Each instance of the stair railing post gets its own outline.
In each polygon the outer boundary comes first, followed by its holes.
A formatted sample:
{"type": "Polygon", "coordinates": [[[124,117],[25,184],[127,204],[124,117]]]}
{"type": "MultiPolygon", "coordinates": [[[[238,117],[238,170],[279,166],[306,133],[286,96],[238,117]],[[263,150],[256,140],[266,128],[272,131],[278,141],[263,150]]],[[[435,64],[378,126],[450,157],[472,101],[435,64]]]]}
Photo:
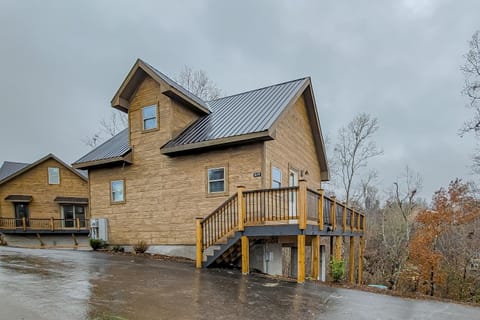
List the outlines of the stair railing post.
{"type": "Polygon", "coordinates": [[[237,189],[237,193],[238,213],[238,231],[244,231],[246,214],[246,210],[245,206],[244,197],[243,193],[245,189],[245,186],[238,186],[237,189]]]}
{"type": "Polygon", "coordinates": [[[346,228],[347,214],[347,205],[348,204],[344,203],[342,215],[342,226],[343,232],[346,232],[346,228]]]}
{"type": "Polygon", "coordinates": [[[300,179],[299,182],[297,205],[297,210],[299,218],[299,229],[303,230],[306,229],[307,219],[307,181],[304,179],[300,179]]]}
{"type": "Polygon", "coordinates": [[[352,232],[355,231],[355,210],[356,209],[352,208],[351,218],[350,227],[352,232]]]}
{"type": "Polygon", "coordinates": [[[202,267],[203,253],[203,237],[202,222],[203,218],[197,216],[196,221],[196,268],[200,268],[202,267]]]}
{"type": "Polygon", "coordinates": [[[332,202],[330,216],[331,219],[330,220],[332,224],[332,230],[336,230],[336,197],[334,196],[331,197],[332,202]]]}
{"type": "Polygon", "coordinates": [[[318,200],[318,222],[319,230],[323,230],[324,226],[323,218],[324,212],[324,190],[322,189],[318,189],[318,191],[320,194],[320,196],[318,200]]]}

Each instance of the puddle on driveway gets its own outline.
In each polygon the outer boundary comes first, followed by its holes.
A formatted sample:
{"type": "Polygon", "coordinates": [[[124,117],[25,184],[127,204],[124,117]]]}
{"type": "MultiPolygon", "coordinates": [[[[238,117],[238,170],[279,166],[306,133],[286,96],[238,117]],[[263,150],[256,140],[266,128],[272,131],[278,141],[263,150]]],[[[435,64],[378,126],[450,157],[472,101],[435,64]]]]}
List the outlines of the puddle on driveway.
{"type": "Polygon", "coordinates": [[[435,319],[477,319],[480,309],[449,304],[408,300],[368,293],[320,286],[314,283],[299,284],[269,279],[254,275],[246,276],[232,270],[196,270],[192,264],[152,260],[144,257],[112,256],[103,253],[45,250],[32,250],[8,248],[0,248],[0,295],[5,298],[0,300],[2,319],[62,319],[283,319],[425,319],[435,315],[435,319]]]}

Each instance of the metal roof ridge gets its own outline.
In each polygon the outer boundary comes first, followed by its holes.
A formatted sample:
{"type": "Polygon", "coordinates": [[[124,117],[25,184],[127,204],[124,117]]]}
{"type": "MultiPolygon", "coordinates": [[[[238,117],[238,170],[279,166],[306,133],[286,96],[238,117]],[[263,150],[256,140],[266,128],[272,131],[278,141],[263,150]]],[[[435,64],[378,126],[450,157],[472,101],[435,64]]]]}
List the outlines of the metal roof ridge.
{"type": "Polygon", "coordinates": [[[205,102],[208,103],[218,101],[220,100],[229,98],[245,94],[270,88],[283,85],[290,83],[308,79],[309,77],[310,76],[306,76],[304,77],[303,77],[287,81],[266,86],[241,92],[231,95],[207,101],[205,102]]]}

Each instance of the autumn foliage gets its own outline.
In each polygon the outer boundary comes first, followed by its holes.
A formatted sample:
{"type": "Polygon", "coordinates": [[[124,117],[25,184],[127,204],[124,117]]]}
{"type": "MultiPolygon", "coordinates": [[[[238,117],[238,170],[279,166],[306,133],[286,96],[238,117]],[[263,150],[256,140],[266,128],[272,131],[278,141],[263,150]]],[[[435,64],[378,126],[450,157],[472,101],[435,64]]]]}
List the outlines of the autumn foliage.
{"type": "Polygon", "coordinates": [[[415,218],[414,233],[410,242],[409,265],[408,271],[412,281],[415,281],[415,289],[426,294],[476,302],[480,301],[480,283],[478,271],[472,268],[472,261],[479,258],[480,251],[478,226],[480,218],[480,205],[469,184],[458,180],[451,182],[447,190],[443,189],[436,192],[434,196],[432,210],[421,211],[415,218]]]}

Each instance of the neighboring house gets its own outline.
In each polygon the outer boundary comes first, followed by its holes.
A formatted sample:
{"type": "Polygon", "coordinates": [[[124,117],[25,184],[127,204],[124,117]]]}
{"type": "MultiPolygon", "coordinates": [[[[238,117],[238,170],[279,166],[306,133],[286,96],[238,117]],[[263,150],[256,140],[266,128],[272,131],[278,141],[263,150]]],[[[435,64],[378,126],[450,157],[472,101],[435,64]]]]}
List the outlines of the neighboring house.
{"type": "Polygon", "coordinates": [[[25,246],[48,245],[52,235],[67,235],[68,242],[55,240],[55,244],[63,246],[75,245],[77,241],[75,235],[88,235],[89,230],[88,221],[88,181],[86,175],[68,165],[52,154],[50,154],[31,164],[5,161],[0,168],[0,232],[7,236],[8,244],[22,245],[22,241],[16,241],[22,239],[25,246]],[[34,242],[25,240],[29,234],[36,238],[34,242]]]}
{"type": "MultiPolygon", "coordinates": [[[[283,218],[274,219],[290,222],[292,227],[299,218],[301,209],[301,190],[318,190],[321,186],[321,182],[329,178],[325,149],[310,78],[302,78],[206,102],[197,97],[142,60],[137,60],[113,98],[111,106],[128,114],[128,128],[82,157],[73,164],[74,169],[89,169],[90,207],[92,218],[108,218],[110,244],[131,246],[140,241],[147,241],[152,252],[184,256],[195,258],[196,231],[195,218],[204,217],[213,212],[222,212],[209,232],[207,218],[203,223],[202,253],[218,240],[226,241],[226,236],[234,234],[240,229],[232,222],[238,215],[236,201],[238,193],[245,189],[245,205],[250,208],[246,215],[254,216],[253,205],[262,206],[263,210],[254,212],[265,219],[267,210],[272,215],[283,213],[283,218]],[[210,244],[206,242],[213,229],[223,229],[210,244]],[[268,195],[247,193],[251,190],[273,189],[268,195]]],[[[251,239],[252,251],[265,251],[266,256],[252,259],[252,267],[271,273],[282,274],[282,247],[297,247],[296,238],[269,238],[269,244],[259,237],[251,239]],[[264,263],[275,259],[275,271],[264,263]],[[266,253],[266,247],[274,249],[266,253]]],[[[297,236],[298,226],[293,233],[281,233],[286,236],[297,236]]],[[[236,246],[239,242],[240,232],[231,242],[236,246]]],[[[227,263],[238,263],[237,257],[227,263]]]]}

